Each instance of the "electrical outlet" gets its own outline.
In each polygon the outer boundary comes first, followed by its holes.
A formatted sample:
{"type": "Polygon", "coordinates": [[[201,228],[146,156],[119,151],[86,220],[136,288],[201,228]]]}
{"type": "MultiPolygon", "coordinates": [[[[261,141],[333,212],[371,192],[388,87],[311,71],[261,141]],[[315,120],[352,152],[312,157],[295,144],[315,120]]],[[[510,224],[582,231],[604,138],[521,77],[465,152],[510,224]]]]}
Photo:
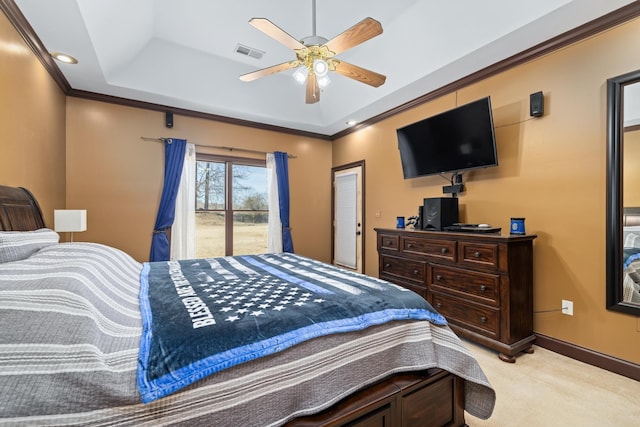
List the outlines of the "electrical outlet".
{"type": "Polygon", "coordinates": [[[380,218],[381,216],[381,212],[380,210],[376,210],[375,212],[375,216],[376,218],[380,218]]]}
{"type": "Polygon", "coordinates": [[[573,301],[563,300],[562,301],[562,314],[573,316],[573,301]]]}

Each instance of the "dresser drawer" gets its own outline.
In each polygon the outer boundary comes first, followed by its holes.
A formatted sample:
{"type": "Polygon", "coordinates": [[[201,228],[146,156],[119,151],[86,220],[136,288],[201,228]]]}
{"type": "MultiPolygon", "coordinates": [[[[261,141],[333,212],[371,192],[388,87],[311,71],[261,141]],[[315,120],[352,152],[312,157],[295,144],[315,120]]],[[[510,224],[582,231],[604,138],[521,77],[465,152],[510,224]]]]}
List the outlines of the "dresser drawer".
{"type": "Polygon", "coordinates": [[[433,307],[451,323],[495,339],[499,337],[499,310],[473,303],[453,297],[430,291],[430,300],[433,307]]]}
{"type": "Polygon", "coordinates": [[[455,294],[459,297],[498,307],[500,306],[500,294],[499,290],[500,282],[500,276],[496,274],[485,273],[460,269],[451,267],[436,265],[429,265],[428,269],[429,287],[440,292],[455,294]]]}
{"type": "Polygon", "coordinates": [[[406,253],[411,253],[448,260],[454,262],[456,261],[456,241],[417,238],[407,237],[403,237],[402,242],[402,250],[406,253]]]}
{"type": "Polygon", "coordinates": [[[462,241],[458,243],[460,255],[459,257],[461,265],[465,264],[469,266],[486,268],[494,270],[498,269],[498,244],[486,244],[474,242],[466,242],[462,241]]]}
{"type": "Polygon", "coordinates": [[[424,262],[399,258],[391,256],[383,255],[380,258],[380,268],[381,274],[387,274],[418,282],[424,287],[426,272],[426,263],[424,262]]]}
{"type": "Polygon", "coordinates": [[[382,249],[398,251],[399,247],[399,236],[397,235],[379,234],[378,239],[378,245],[379,249],[382,249]]]}

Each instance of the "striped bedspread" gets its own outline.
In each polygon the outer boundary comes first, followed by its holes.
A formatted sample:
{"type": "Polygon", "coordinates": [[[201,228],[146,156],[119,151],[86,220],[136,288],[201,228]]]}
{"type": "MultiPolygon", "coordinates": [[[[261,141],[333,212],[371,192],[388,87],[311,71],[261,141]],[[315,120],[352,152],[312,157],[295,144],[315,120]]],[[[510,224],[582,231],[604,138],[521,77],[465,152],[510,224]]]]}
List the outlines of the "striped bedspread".
{"type": "Polygon", "coordinates": [[[297,416],[318,412],[357,390],[393,373],[439,367],[466,379],[466,410],[477,417],[487,418],[493,410],[495,394],[476,361],[450,329],[427,321],[401,321],[372,326],[364,330],[332,335],[307,341],[282,351],[220,371],[163,398],[145,405],[135,382],[142,330],[139,302],[141,264],[117,249],[90,243],[68,243],[48,246],[22,261],[0,263],[0,425],[14,426],[51,425],[119,425],[152,426],[167,425],[278,426],[297,416]]]}

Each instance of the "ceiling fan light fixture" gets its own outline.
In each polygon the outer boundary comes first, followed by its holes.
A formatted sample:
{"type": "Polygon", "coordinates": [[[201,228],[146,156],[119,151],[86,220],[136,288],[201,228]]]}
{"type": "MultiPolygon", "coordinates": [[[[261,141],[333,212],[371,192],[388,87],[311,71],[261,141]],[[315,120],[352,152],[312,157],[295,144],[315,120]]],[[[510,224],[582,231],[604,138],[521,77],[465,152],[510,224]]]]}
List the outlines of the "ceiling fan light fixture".
{"type": "Polygon", "coordinates": [[[294,71],[293,76],[293,77],[298,84],[303,85],[305,82],[308,74],[308,70],[306,66],[300,66],[294,71]]]}
{"type": "Polygon", "coordinates": [[[320,78],[326,76],[329,70],[329,66],[327,62],[323,59],[315,59],[313,62],[313,68],[316,75],[316,76],[320,78]]]}
{"type": "Polygon", "coordinates": [[[329,85],[331,81],[328,75],[323,75],[325,76],[319,77],[317,78],[318,86],[322,89],[329,85]]]}

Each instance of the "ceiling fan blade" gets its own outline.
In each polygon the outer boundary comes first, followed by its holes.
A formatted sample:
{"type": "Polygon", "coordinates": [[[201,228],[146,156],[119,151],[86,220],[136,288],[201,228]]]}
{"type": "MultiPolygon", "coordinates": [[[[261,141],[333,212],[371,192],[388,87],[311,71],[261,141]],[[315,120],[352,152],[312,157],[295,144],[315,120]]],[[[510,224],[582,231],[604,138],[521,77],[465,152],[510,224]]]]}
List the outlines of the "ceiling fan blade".
{"type": "Polygon", "coordinates": [[[386,80],[386,76],[346,62],[336,60],[335,72],[342,75],[369,85],[374,87],[378,87],[385,83],[386,80]]]}
{"type": "Polygon", "coordinates": [[[252,18],[248,23],[284,45],[292,49],[303,49],[305,46],[293,37],[277,26],[267,19],[265,18],[252,18]]]}
{"type": "Polygon", "coordinates": [[[382,33],[383,31],[381,24],[376,20],[368,17],[353,26],[324,44],[329,48],[329,50],[337,54],[364,42],[382,33]]]}
{"type": "Polygon", "coordinates": [[[320,90],[317,79],[315,73],[311,72],[307,75],[306,92],[306,104],[312,104],[318,102],[320,99],[320,90]]]}
{"type": "Polygon", "coordinates": [[[279,64],[262,69],[252,72],[244,74],[239,77],[242,81],[252,81],[265,76],[295,68],[301,65],[301,61],[296,60],[291,61],[279,64]]]}

